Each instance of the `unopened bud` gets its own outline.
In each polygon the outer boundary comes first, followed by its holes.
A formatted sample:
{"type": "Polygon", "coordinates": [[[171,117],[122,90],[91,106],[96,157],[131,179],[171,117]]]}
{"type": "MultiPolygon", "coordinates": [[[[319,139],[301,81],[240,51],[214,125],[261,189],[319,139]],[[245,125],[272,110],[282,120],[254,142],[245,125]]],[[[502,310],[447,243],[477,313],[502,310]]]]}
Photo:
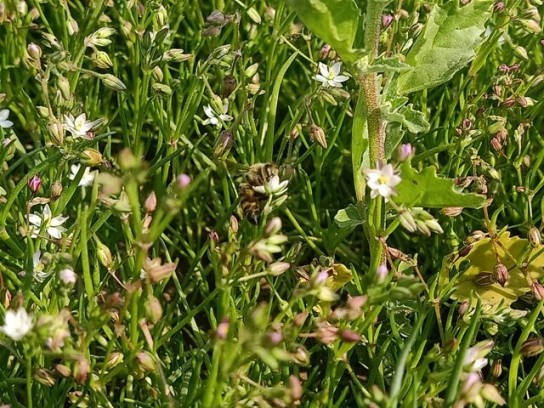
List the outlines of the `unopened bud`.
{"type": "Polygon", "coordinates": [[[468,301],[465,300],[459,304],[458,311],[459,315],[462,316],[468,311],[469,304],[468,301]]]}
{"type": "Polygon", "coordinates": [[[79,32],[79,28],[78,24],[76,20],[72,18],[70,18],[69,17],[67,26],[69,35],[72,36],[75,34],[77,34],[79,32]]]}
{"type": "Polygon", "coordinates": [[[345,341],[346,342],[353,343],[358,342],[361,338],[361,336],[357,333],[352,330],[346,329],[342,330],[341,330],[339,335],[340,335],[341,340],[345,341]]]}
{"type": "Polygon", "coordinates": [[[273,276],[278,276],[284,273],[288,270],[290,269],[291,265],[287,262],[276,262],[269,265],[268,268],[269,273],[273,276]]]}
{"type": "Polygon", "coordinates": [[[116,77],[110,74],[105,74],[100,76],[101,81],[102,79],[103,84],[112,89],[119,92],[123,92],[126,91],[126,87],[122,81],[116,77]]]}
{"type": "Polygon", "coordinates": [[[157,200],[156,195],[154,191],[152,191],[146,199],[144,205],[146,212],[149,213],[153,212],[156,208],[157,204],[157,200]]]}
{"type": "Polygon", "coordinates": [[[141,351],[136,354],[136,360],[139,367],[144,371],[150,372],[155,370],[155,361],[153,357],[149,352],[145,351],[141,351]]]}
{"type": "Polygon", "coordinates": [[[331,46],[329,44],[325,44],[321,49],[319,55],[319,59],[322,60],[328,59],[327,58],[331,50],[331,46]]]}
{"type": "Polygon", "coordinates": [[[113,262],[113,257],[111,251],[108,246],[105,245],[101,243],[98,239],[99,238],[95,238],[95,241],[97,246],[96,255],[100,263],[109,270],[113,268],[114,260],[113,262]]]}
{"type": "Polygon", "coordinates": [[[216,332],[217,338],[223,340],[227,338],[230,324],[229,320],[226,316],[217,327],[216,332]]]}
{"type": "Polygon", "coordinates": [[[57,364],[56,366],[55,364],[55,369],[60,376],[66,378],[70,377],[72,374],[72,372],[70,368],[65,365],[61,364],[57,364]]]}
{"type": "Polygon", "coordinates": [[[40,188],[42,183],[41,179],[39,175],[34,175],[33,177],[29,179],[27,184],[32,193],[36,193],[40,188]]]}
{"type": "Polygon", "coordinates": [[[175,62],[181,62],[189,60],[192,56],[192,54],[187,54],[181,49],[171,49],[164,52],[163,57],[164,61],[175,62]]]}
{"type": "Polygon", "coordinates": [[[156,324],[162,317],[163,313],[163,309],[161,305],[159,300],[153,296],[149,296],[145,304],[145,309],[146,315],[150,322],[156,324]]]}
{"type": "Polygon", "coordinates": [[[38,45],[34,43],[30,43],[27,47],[27,51],[32,60],[39,62],[40,59],[42,55],[42,51],[41,49],[38,45]]]}
{"type": "Polygon", "coordinates": [[[404,228],[410,232],[416,232],[417,228],[417,225],[415,220],[412,214],[409,209],[400,209],[399,212],[399,220],[401,224],[404,228]]]}
{"type": "Polygon", "coordinates": [[[522,19],[520,20],[519,20],[522,24],[527,32],[532,33],[539,34],[542,30],[539,24],[539,23],[534,20],[530,19],[522,19]]]}
{"type": "Polygon", "coordinates": [[[310,128],[310,136],[313,141],[318,144],[323,148],[327,148],[327,143],[326,139],[325,134],[322,128],[314,124],[312,124],[310,128]]]}
{"type": "Polygon", "coordinates": [[[382,16],[382,28],[385,29],[388,27],[389,27],[393,20],[393,16],[389,14],[386,14],[382,16]]]}
{"type": "Polygon", "coordinates": [[[537,301],[540,301],[544,299],[544,287],[540,282],[536,281],[534,281],[531,286],[531,290],[534,297],[537,301]]]}
{"type": "Polygon", "coordinates": [[[305,366],[309,365],[310,361],[310,357],[308,352],[304,347],[299,345],[295,349],[292,353],[291,355],[295,363],[301,365],[305,366]]]}
{"type": "Polygon", "coordinates": [[[60,146],[63,144],[65,131],[63,126],[60,122],[56,121],[54,121],[49,125],[49,129],[52,141],[55,145],[60,146]]]}
{"type": "Polygon", "coordinates": [[[528,239],[532,246],[535,248],[539,247],[541,244],[541,234],[540,232],[537,228],[533,227],[529,230],[528,237],[528,239]]]}
{"type": "Polygon", "coordinates": [[[121,363],[124,359],[124,355],[120,352],[116,351],[112,351],[109,355],[104,364],[107,369],[110,369],[116,366],[121,363]]]}
{"type": "Polygon", "coordinates": [[[63,190],[62,184],[58,181],[55,181],[52,186],[51,189],[51,200],[53,200],[53,201],[59,198],[63,190]]]}
{"type": "Polygon", "coordinates": [[[327,345],[335,342],[338,338],[338,328],[335,327],[329,324],[325,323],[320,325],[316,333],[316,339],[322,343],[327,345]]]}
{"type": "Polygon", "coordinates": [[[86,164],[90,166],[96,166],[100,165],[104,163],[104,160],[102,155],[98,150],[91,148],[87,148],[81,153],[80,157],[83,164],[86,164]]]}
{"type": "Polygon", "coordinates": [[[265,229],[265,236],[270,237],[280,232],[282,227],[282,223],[280,218],[278,217],[273,217],[268,223],[265,229]]]}
{"type": "Polygon", "coordinates": [[[112,67],[113,63],[111,59],[107,53],[103,51],[99,50],[96,50],[94,54],[91,56],[92,60],[97,67],[103,69],[108,69],[112,67]]]}
{"type": "Polygon", "coordinates": [[[399,157],[400,161],[404,161],[409,160],[415,155],[415,148],[410,144],[402,144],[399,148],[399,157]]]}
{"type": "Polygon", "coordinates": [[[238,233],[239,227],[238,218],[237,220],[236,216],[232,215],[230,218],[229,223],[230,228],[233,233],[236,234],[238,233]]]}
{"type": "Polygon", "coordinates": [[[521,347],[520,351],[523,356],[528,357],[536,356],[544,351],[544,339],[539,337],[533,337],[525,341],[521,347]]]}
{"type": "Polygon", "coordinates": [[[90,371],[90,367],[89,363],[86,359],[82,358],[78,360],[77,360],[74,366],[74,377],[77,383],[82,384],[86,382],[88,375],[90,371]]]}
{"type": "Polygon", "coordinates": [[[504,264],[500,263],[496,265],[494,269],[496,280],[500,285],[504,287],[509,277],[509,273],[508,270],[504,264]]]}
{"type": "Polygon", "coordinates": [[[191,177],[186,174],[181,174],[177,176],[176,182],[176,186],[181,190],[185,189],[186,188],[190,185],[191,181],[191,177]]]}

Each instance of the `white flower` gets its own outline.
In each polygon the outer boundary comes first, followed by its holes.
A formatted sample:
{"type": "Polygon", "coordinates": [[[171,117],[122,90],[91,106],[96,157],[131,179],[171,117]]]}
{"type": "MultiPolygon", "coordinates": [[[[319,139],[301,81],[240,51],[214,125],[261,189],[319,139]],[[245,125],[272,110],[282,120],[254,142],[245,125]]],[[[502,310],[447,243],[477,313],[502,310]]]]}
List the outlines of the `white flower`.
{"type": "Polygon", "coordinates": [[[20,308],[15,312],[11,310],[6,311],[5,317],[5,321],[4,326],[0,327],[0,331],[12,339],[17,341],[23,338],[32,328],[33,324],[32,317],[28,314],[24,308],[20,308]]]}
{"type": "Polygon", "coordinates": [[[10,128],[13,126],[13,122],[9,120],[8,121],[9,114],[9,110],[7,109],[2,109],[4,110],[0,110],[0,128],[10,128]]]}
{"type": "Polygon", "coordinates": [[[275,176],[271,177],[267,184],[260,186],[253,186],[253,190],[261,194],[274,195],[278,196],[283,194],[287,191],[288,179],[281,182],[279,176],[275,175],[275,176]]]}
{"type": "Polygon", "coordinates": [[[59,273],[59,277],[62,282],[66,285],[70,285],[75,284],[77,280],[77,276],[73,270],[69,268],[68,268],[61,270],[59,273]]]}
{"type": "Polygon", "coordinates": [[[228,109],[228,102],[226,99],[223,104],[223,113],[217,114],[209,104],[203,108],[207,118],[202,122],[204,126],[210,124],[218,127],[222,127],[221,121],[225,122],[234,119],[229,115],[227,115],[228,109]]]}
{"type": "Polygon", "coordinates": [[[342,82],[348,81],[349,77],[344,75],[339,75],[341,70],[342,63],[338,62],[333,65],[331,69],[328,68],[328,66],[320,62],[319,67],[320,74],[318,74],[313,78],[320,82],[321,82],[323,87],[342,87],[342,82]]]}
{"type": "Polygon", "coordinates": [[[389,197],[396,194],[394,187],[400,183],[401,179],[397,174],[393,166],[390,164],[383,165],[379,164],[377,169],[366,169],[364,172],[367,180],[367,184],[371,191],[371,198],[375,198],[379,195],[385,198],[386,203],[389,197]]]}
{"type": "Polygon", "coordinates": [[[88,138],[87,133],[98,125],[101,121],[100,119],[93,121],[87,121],[86,114],[82,112],[76,119],[72,114],[64,115],[64,122],[63,126],[67,131],[71,133],[73,137],[80,138],[88,138]]]}
{"type": "MultiPolygon", "coordinates": [[[[84,171],[83,175],[78,185],[84,187],[88,186],[92,186],[95,176],[96,173],[91,171],[89,167],[86,167],[84,171]]],[[[72,164],[70,170],[71,168],[71,172],[68,179],[73,180],[76,178],[81,166],[78,164],[72,164]]]]}
{"type": "Polygon", "coordinates": [[[52,218],[51,210],[48,204],[46,204],[43,209],[43,213],[41,214],[36,213],[28,215],[28,220],[31,225],[30,230],[32,238],[36,238],[41,230],[45,230],[48,235],[54,238],[59,239],[61,238],[62,234],[67,229],[61,226],[68,218],[68,217],[57,216],[52,218]]]}

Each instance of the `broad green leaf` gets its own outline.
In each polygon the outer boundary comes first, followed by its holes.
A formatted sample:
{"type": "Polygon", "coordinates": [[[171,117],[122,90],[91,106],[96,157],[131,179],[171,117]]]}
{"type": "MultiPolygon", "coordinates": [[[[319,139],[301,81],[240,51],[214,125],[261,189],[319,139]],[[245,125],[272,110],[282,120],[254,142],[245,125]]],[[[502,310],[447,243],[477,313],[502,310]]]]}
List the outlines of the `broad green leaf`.
{"type": "Polygon", "coordinates": [[[288,2],[295,10],[297,14],[302,21],[314,34],[333,47],[345,62],[352,62],[358,59],[360,55],[357,51],[353,49],[359,23],[359,10],[354,0],[288,0],[288,2]]]}
{"type": "Polygon", "coordinates": [[[436,4],[431,11],[422,32],[408,53],[405,62],[415,69],[400,75],[398,86],[398,91],[402,94],[406,94],[438,85],[447,81],[457,72],[471,61],[475,56],[475,50],[485,29],[485,24],[490,15],[490,7],[492,3],[490,0],[474,0],[465,6],[460,7],[457,1],[448,2],[443,9],[436,4]]]}
{"type": "Polygon", "coordinates": [[[360,212],[356,206],[351,204],[345,209],[339,210],[335,217],[335,223],[341,228],[352,228],[363,223],[360,212]]]}
{"type": "Polygon", "coordinates": [[[531,291],[526,274],[530,276],[532,280],[541,280],[544,276],[544,253],[539,253],[539,248],[533,248],[528,241],[517,236],[510,237],[510,232],[504,232],[497,237],[498,242],[495,246],[489,237],[474,243],[468,255],[464,257],[460,257],[453,263],[445,261],[440,273],[439,286],[445,290],[450,284],[451,278],[455,278],[452,297],[461,300],[470,300],[476,293],[488,311],[494,311],[499,308],[508,306],[521,296],[531,291]],[[507,266],[509,275],[504,288],[498,282],[486,286],[478,285],[474,281],[477,275],[483,272],[492,272],[498,261],[507,266]],[[521,271],[516,265],[516,260],[526,258],[531,260],[527,265],[526,272],[521,271]],[[462,273],[456,277],[450,277],[450,270],[454,267],[462,273]],[[468,268],[464,269],[461,264],[468,262],[468,268]]]}
{"type": "Polygon", "coordinates": [[[433,208],[458,207],[478,208],[482,206],[485,200],[485,196],[472,193],[461,193],[455,190],[453,180],[437,176],[435,167],[427,167],[420,173],[416,172],[407,161],[401,165],[400,174],[402,181],[396,186],[397,194],[394,198],[395,203],[410,206],[433,208]]]}
{"type": "Polygon", "coordinates": [[[385,112],[384,115],[386,119],[390,122],[395,122],[399,123],[406,129],[410,132],[415,133],[427,132],[430,129],[430,125],[425,118],[425,116],[422,112],[415,110],[411,104],[401,108],[394,112],[385,112]]]}

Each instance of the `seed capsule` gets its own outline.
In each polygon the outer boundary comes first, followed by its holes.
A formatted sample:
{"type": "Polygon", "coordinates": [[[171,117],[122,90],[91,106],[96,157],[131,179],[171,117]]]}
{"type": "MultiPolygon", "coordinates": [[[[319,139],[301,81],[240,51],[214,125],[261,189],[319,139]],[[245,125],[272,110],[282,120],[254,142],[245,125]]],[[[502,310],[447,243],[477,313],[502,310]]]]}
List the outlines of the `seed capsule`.
{"type": "Polygon", "coordinates": [[[480,272],[474,279],[474,283],[479,286],[489,286],[497,282],[496,279],[495,274],[491,272],[480,272]]]}

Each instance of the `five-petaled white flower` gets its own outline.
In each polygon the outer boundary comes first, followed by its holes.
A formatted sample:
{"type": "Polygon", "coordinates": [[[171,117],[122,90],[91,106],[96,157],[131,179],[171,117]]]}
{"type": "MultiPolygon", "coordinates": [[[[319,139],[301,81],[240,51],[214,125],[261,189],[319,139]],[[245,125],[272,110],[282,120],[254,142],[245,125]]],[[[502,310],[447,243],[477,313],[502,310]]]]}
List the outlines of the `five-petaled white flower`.
{"type": "Polygon", "coordinates": [[[64,115],[64,122],[63,126],[67,131],[71,133],[73,137],[80,138],[88,138],[87,134],[90,131],[103,121],[100,119],[93,121],[88,121],[85,113],[81,113],[76,119],[72,114],[64,115]]]}
{"type": "MultiPolygon", "coordinates": [[[[87,186],[92,186],[95,176],[96,172],[91,172],[90,168],[86,167],[84,171],[83,175],[80,181],[79,182],[78,186],[86,187],[87,186]]],[[[71,168],[71,172],[68,179],[73,180],[76,178],[81,166],[78,164],[72,164],[70,170],[71,168]]]]}
{"type": "Polygon", "coordinates": [[[389,197],[396,194],[394,187],[400,183],[401,179],[391,164],[378,164],[378,169],[366,169],[364,172],[367,180],[367,184],[371,191],[371,198],[375,198],[379,195],[385,198],[386,203],[389,197]]]}
{"type": "Polygon", "coordinates": [[[279,196],[284,194],[287,190],[288,180],[285,180],[281,182],[279,176],[275,175],[276,176],[271,177],[269,181],[265,185],[259,186],[253,186],[253,190],[261,194],[274,195],[279,196]]]}
{"type": "Polygon", "coordinates": [[[9,120],[8,121],[9,114],[9,110],[7,109],[2,109],[4,110],[0,110],[0,128],[10,128],[13,126],[13,122],[9,120]]]}
{"type": "Polygon", "coordinates": [[[31,225],[30,227],[30,231],[32,238],[36,238],[42,229],[50,236],[57,239],[61,239],[62,233],[67,229],[61,226],[69,217],[56,216],[58,217],[52,217],[51,211],[49,206],[50,205],[46,204],[43,209],[43,213],[41,214],[36,213],[28,215],[28,220],[31,225]]]}
{"type": "Polygon", "coordinates": [[[6,311],[5,317],[5,321],[4,326],[0,326],[0,331],[12,339],[16,341],[20,340],[31,330],[33,326],[33,322],[32,317],[28,314],[24,308],[19,308],[16,312],[11,310],[6,311]]]}
{"type": "Polygon", "coordinates": [[[321,82],[323,87],[335,87],[339,88],[342,87],[342,82],[348,81],[349,77],[344,75],[340,75],[342,63],[340,62],[335,63],[329,70],[328,66],[320,62],[319,67],[320,74],[318,74],[314,77],[317,81],[321,82]]]}
{"type": "Polygon", "coordinates": [[[223,103],[223,109],[222,113],[216,113],[212,107],[208,103],[208,105],[204,107],[204,111],[207,117],[201,124],[206,125],[210,124],[217,127],[221,127],[222,125],[221,121],[225,122],[234,119],[229,115],[227,114],[228,110],[228,102],[226,99],[223,103]]]}

